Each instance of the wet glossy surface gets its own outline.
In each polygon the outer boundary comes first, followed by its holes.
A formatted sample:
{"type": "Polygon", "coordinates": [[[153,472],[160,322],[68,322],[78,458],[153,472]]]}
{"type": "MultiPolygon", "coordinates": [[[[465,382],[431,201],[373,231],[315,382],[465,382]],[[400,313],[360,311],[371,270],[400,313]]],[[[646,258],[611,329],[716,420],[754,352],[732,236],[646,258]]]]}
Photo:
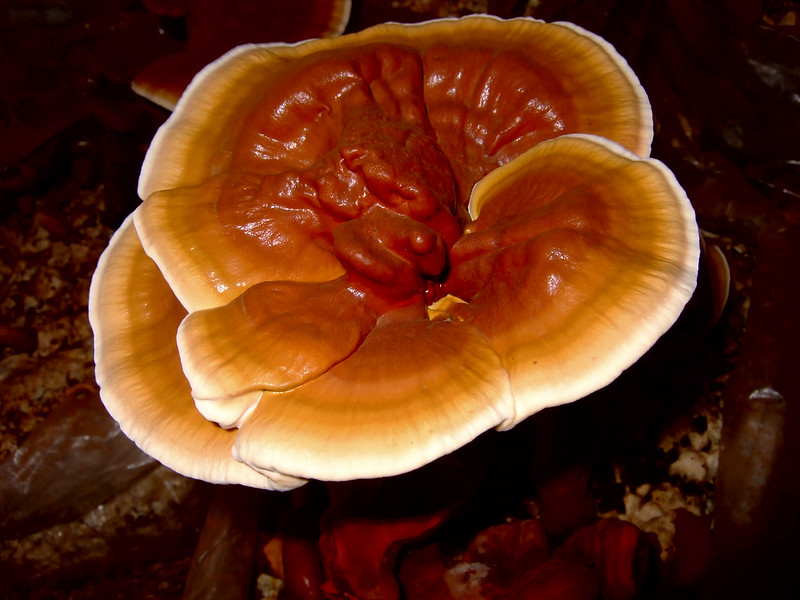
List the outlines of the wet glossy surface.
{"type": "MultiPolygon", "coordinates": [[[[333,250],[353,277],[365,282],[378,275],[381,261],[402,261],[416,270],[416,249],[399,257],[399,244],[409,245],[384,229],[365,236],[382,218],[363,225],[348,222],[339,234],[335,230],[376,204],[419,222],[424,238],[436,231],[446,249],[452,246],[464,225],[469,192],[478,179],[540,141],[575,131],[604,135],[638,152],[646,151],[652,134],[646,100],[621,59],[607,52],[603,42],[573,28],[532,23],[497,30],[491,20],[465,26],[476,40],[468,50],[460,43],[442,44],[448,25],[412,28],[410,37],[395,28],[349,41],[346,46],[321,45],[279,49],[292,61],[277,60],[263,47],[228,55],[202,76],[201,83],[161,131],[147,160],[140,193],[149,196],[135,222],[147,252],[157,261],[178,297],[190,309],[211,307],[228,301],[255,282],[269,280],[318,281],[335,277],[337,264],[324,250],[333,250]],[[359,237],[385,243],[350,248],[359,237]],[[229,90],[223,103],[219,97],[221,89],[229,90]]],[[[402,304],[430,284],[417,284],[391,301],[402,304]]],[[[442,279],[445,265],[421,279],[442,279]]]]}
{"type": "MultiPolygon", "coordinates": [[[[241,427],[234,453],[258,470],[324,480],[393,475],[443,455],[487,428],[516,424],[540,408],[574,400],[606,384],[636,359],[677,316],[693,285],[675,285],[675,296],[656,291],[647,276],[674,278],[694,279],[698,234],[691,218],[676,218],[674,226],[660,227],[660,212],[691,212],[681,191],[668,186],[632,211],[639,188],[634,168],[605,173],[615,155],[648,147],[652,134],[646,100],[626,64],[600,40],[578,28],[532,21],[468,18],[413,27],[387,26],[338,40],[274,48],[247,46],[225,56],[202,73],[155,139],[146,158],[139,190],[146,197],[133,219],[145,251],[152,257],[177,297],[192,314],[180,329],[178,345],[184,371],[203,414],[216,423],[241,427]],[[511,209],[486,209],[479,228],[486,248],[470,251],[470,267],[454,248],[469,223],[466,191],[488,172],[512,163],[531,147],[560,134],[574,132],[607,134],[610,146],[575,141],[578,163],[595,147],[608,155],[592,162],[596,169],[566,163],[554,177],[521,178],[519,200],[513,188],[521,170],[507,171],[505,195],[492,196],[491,205],[510,203],[511,209]],[[458,289],[468,302],[481,293],[479,317],[466,319],[486,340],[465,348],[448,314],[428,331],[424,306],[458,289]],[[426,344],[400,332],[397,340],[370,330],[385,321],[414,323],[421,340],[434,330],[454,329],[452,346],[465,354],[465,367],[437,352],[424,364],[409,357],[426,344]],[[369,373],[385,372],[394,384],[383,394],[353,402],[365,416],[356,416],[334,382],[310,384],[341,364],[346,379],[356,377],[349,362],[373,366],[362,371],[367,381],[381,381],[369,373]],[[519,399],[515,408],[500,388],[490,401],[468,391],[470,376],[495,383],[506,375],[490,360],[483,373],[469,361],[490,348],[497,352],[519,399]],[[543,194],[567,217],[560,223],[534,212],[521,217],[535,223],[509,237],[502,222],[530,198],[543,194]],[[655,241],[654,258],[642,269],[637,255],[651,251],[631,246],[620,277],[606,257],[625,236],[655,241]],[[590,345],[568,337],[567,325],[579,304],[585,304],[584,317],[606,312],[609,326],[570,327],[593,332],[590,345]],[[621,324],[636,319],[638,292],[625,293],[626,285],[657,303],[652,326],[640,333],[621,324]],[[430,397],[428,404],[465,404],[456,412],[419,409],[416,394],[430,397]],[[427,391],[451,375],[457,381],[452,399],[427,391]],[[577,386],[550,382],[547,375],[575,369],[577,386]],[[623,334],[622,352],[599,350],[600,341],[623,334]],[[606,225],[625,222],[636,211],[643,213],[628,233],[606,225]],[[471,45],[442,43],[445,33],[474,40],[471,45]],[[626,195],[613,181],[630,181],[635,191],[626,195]],[[644,275],[627,278],[625,271],[635,264],[644,275]],[[324,299],[326,309],[318,313],[310,299],[324,299]],[[302,436],[328,440],[322,449],[302,436]],[[274,299],[277,306],[262,310],[257,303],[274,299]],[[353,466],[320,467],[332,459],[353,466]],[[292,416],[292,401],[297,401],[302,420],[292,416]],[[544,340],[533,352],[532,338],[544,340]],[[585,270],[596,276],[570,276],[585,270]]],[[[129,268],[110,253],[96,285],[103,288],[129,268]]],[[[111,395],[115,362],[101,352],[96,358],[111,395]]],[[[123,377],[151,379],[147,360],[123,377]]],[[[121,324],[97,318],[94,331],[113,333],[121,324]]],[[[553,151],[536,173],[571,156],[553,151]]],[[[168,454],[157,455],[166,465],[182,469],[168,454]]],[[[431,334],[432,347],[447,346],[431,334]]],[[[147,421],[127,413],[144,429],[147,421]]],[[[135,296],[126,310],[138,310],[135,296]]]]}
{"type": "MultiPolygon", "coordinates": [[[[244,46],[204,69],[155,139],[146,157],[140,190],[145,196],[132,221],[144,247],[190,315],[177,334],[183,370],[168,379],[186,376],[202,413],[214,423],[239,428],[233,455],[260,472],[329,481],[395,475],[443,456],[490,427],[509,428],[541,409],[573,401],[606,385],[641,356],[675,320],[694,289],[699,249],[698,233],[688,200],[664,169],[618,144],[634,139],[633,149],[648,145],[653,133],[643,94],[624,62],[601,41],[575,26],[474,16],[407,27],[387,25],[335,40],[280,47],[244,46]],[[427,323],[425,305],[457,290],[470,307],[427,323]],[[326,245],[346,275],[318,282],[317,261],[301,261],[309,246],[325,257],[326,245]],[[468,262],[455,248],[464,228],[480,230],[484,248],[471,247],[468,262]],[[604,133],[612,139],[562,136],[541,112],[569,132],[604,133]],[[470,50],[440,42],[444,33],[475,40],[470,50]],[[472,177],[491,171],[478,185],[454,179],[454,164],[472,177]],[[471,224],[459,186],[474,188],[470,210],[478,220],[471,224]],[[443,59],[454,71],[446,75],[437,60],[465,53],[465,66],[443,59]],[[220,293],[206,310],[193,299],[210,291],[220,293]],[[342,394],[337,382],[345,378],[361,393],[342,394]],[[490,351],[499,355],[482,366],[472,359],[490,351]],[[207,228],[187,227],[187,209],[207,228]],[[469,346],[460,329],[475,327],[469,346]],[[454,354],[440,352],[449,336],[454,354]],[[551,100],[564,99],[563,115],[551,100]],[[321,313],[309,299],[325,302],[321,313]]],[[[161,374],[132,334],[103,304],[117,277],[126,279],[132,266],[112,245],[95,277],[89,310],[96,336],[132,346],[129,358],[100,347],[96,357],[102,390],[133,440],[147,440],[155,458],[183,473],[187,454],[157,453],[159,435],[148,433],[148,414],[122,408],[139,402],[119,393],[161,374]]],[[[135,294],[120,313],[141,310],[135,294]]],[[[170,345],[175,334],[165,329],[163,344],[170,345]]]]}
{"type": "MultiPolygon", "coordinates": [[[[535,430],[539,455],[548,456],[548,435],[555,446],[571,439],[568,454],[625,455],[626,477],[637,483],[659,477],[666,457],[652,448],[660,423],[684,409],[690,422],[695,416],[688,400],[703,395],[726,399],[726,431],[735,432],[738,415],[755,391],[772,389],[785,399],[784,432],[797,432],[796,398],[797,279],[790,276],[797,263],[798,136],[790,124],[798,122],[798,4],[791,1],[682,3],[605,1],[594,3],[542,2],[533,14],[544,19],[569,19],[607,37],[633,65],[653,100],[657,125],[654,152],[677,173],[699,212],[701,225],[726,253],[734,274],[731,301],[718,325],[704,338],[708,323],[687,319],[675,340],[692,342],[673,363],[650,364],[645,373],[669,375],[655,387],[652,378],[634,377],[603,399],[617,407],[616,418],[593,408],[592,402],[554,413],[535,430]],[[740,336],[749,309],[748,336],[740,336]]],[[[3,71],[15,84],[1,89],[10,117],[3,125],[2,207],[3,290],[10,289],[3,311],[4,366],[2,417],[2,457],[6,460],[57,405],[67,401],[66,390],[78,381],[92,385],[91,355],[79,342],[85,303],[69,294],[31,304],[59,281],[85,281],[109,233],[138,202],[133,190],[143,151],[165,114],[130,95],[127,84],[150,59],[173,52],[183,43],[170,24],[135,6],[108,3],[45,3],[48,12],[12,2],[2,15],[4,41],[17,49],[13,63],[3,62],[3,71]],[[89,250],[64,260],[61,252],[72,243],[89,250]],[[14,267],[37,270],[33,279],[18,278],[14,267]]],[[[2,573],[10,598],[181,597],[204,511],[193,510],[168,477],[146,494],[102,524],[95,512],[78,524],[3,544],[2,573]],[[182,507],[185,521],[143,508],[165,504],[182,507]],[[98,531],[112,544],[101,551],[98,531]],[[95,545],[90,553],[81,544],[88,539],[95,545]]],[[[750,526],[743,527],[720,515],[716,565],[702,597],[730,597],[730,590],[755,590],[752,595],[795,596],[798,475],[794,434],[787,435],[750,526]]],[[[356,1],[352,29],[385,19],[418,20],[437,15],[373,0],[356,1]]],[[[515,1],[495,1],[488,8],[505,15],[522,9],[515,1]]],[[[266,512],[279,515],[290,499],[281,496],[266,512]]],[[[738,491],[730,487],[720,492],[719,506],[738,491]]],[[[313,516],[317,514],[296,496],[291,500],[313,516]]],[[[486,475],[472,461],[470,475],[486,475]]],[[[64,470],[81,468],[76,461],[64,470]]]]}

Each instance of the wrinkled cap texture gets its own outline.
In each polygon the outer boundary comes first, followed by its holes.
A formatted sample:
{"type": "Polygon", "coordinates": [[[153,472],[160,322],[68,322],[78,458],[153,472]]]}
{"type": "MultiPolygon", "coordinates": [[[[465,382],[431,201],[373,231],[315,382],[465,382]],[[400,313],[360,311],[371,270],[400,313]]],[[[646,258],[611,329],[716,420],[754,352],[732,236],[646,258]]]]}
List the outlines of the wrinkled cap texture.
{"type": "Polygon", "coordinates": [[[97,377],[106,406],[132,440],[166,465],[193,478],[288,490],[311,478],[332,481],[389,476],[412,470],[459,448],[489,429],[508,429],[543,408],[574,401],[606,385],[639,358],[675,321],[694,290],[700,248],[692,207],[671,172],[648,156],[653,129],[647,98],[625,61],[605,41],[571,24],[477,16],[412,25],[386,24],[334,39],[238,47],[207,67],[194,79],[154,139],[138,183],[143,203],[118,231],[98,265],[90,293],[90,317],[96,338],[97,377]]]}

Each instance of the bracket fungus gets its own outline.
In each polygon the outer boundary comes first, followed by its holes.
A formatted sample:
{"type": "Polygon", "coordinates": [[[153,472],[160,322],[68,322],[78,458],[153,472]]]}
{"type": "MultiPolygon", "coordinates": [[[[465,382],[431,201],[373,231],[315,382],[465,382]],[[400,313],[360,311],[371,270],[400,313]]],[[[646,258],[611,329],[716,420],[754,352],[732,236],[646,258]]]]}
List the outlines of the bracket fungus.
{"type": "Polygon", "coordinates": [[[143,165],[138,191],[144,202],[116,233],[98,266],[90,293],[90,316],[96,339],[97,376],[105,405],[132,439],[165,465],[192,477],[276,489],[294,488],[310,478],[331,481],[388,476],[412,470],[455,450],[491,428],[506,429],[546,407],[574,401],[606,385],[639,358],[674,323],[694,289],[700,248],[692,206],[670,171],[648,156],[653,126],[646,95],[624,60],[603,40],[571,24],[474,16],[412,25],[386,24],[334,39],[237,47],[197,75],[154,140],[143,165]]]}
{"type": "Polygon", "coordinates": [[[136,93],[169,110],[173,110],[180,96],[190,81],[205,65],[232,48],[246,42],[294,42],[305,39],[334,37],[343,33],[350,17],[352,0],[304,0],[301,6],[294,0],[229,0],[222,2],[215,0],[142,0],[147,9],[161,16],[183,19],[186,27],[186,46],[183,51],[156,59],[133,79],[132,88],[136,93]]]}

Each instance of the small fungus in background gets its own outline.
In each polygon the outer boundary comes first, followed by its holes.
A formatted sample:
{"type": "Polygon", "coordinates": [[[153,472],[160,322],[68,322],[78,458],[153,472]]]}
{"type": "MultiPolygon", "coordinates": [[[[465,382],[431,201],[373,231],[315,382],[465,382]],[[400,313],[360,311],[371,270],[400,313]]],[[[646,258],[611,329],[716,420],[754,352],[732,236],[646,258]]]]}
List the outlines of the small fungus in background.
{"type": "Polygon", "coordinates": [[[508,429],[541,409],[576,400],[608,384],[635,361],[674,323],[695,288],[699,251],[698,233],[691,205],[670,171],[648,156],[653,127],[647,97],[626,62],[603,40],[571,24],[476,16],[410,25],[386,24],[341,37],[290,44],[253,44],[236,48],[204,69],[191,83],[147,152],[138,187],[143,203],[118,231],[98,265],[90,293],[90,318],[95,333],[97,374],[104,403],[133,441],[164,464],[190,477],[274,489],[291,489],[310,479],[338,481],[389,476],[411,471],[457,449],[491,428],[508,429]]]}
{"type": "Polygon", "coordinates": [[[343,33],[351,14],[351,0],[305,0],[300,8],[295,0],[229,0],[222,2],[215,0],[144,0],[143,4],[154,13],[171,19],[184,19],[186,46],[181,52],[159,58],[147,66],[133,79],[132,88],[136,93],[169,110],[173,110],[178,99],[192,79],[203,67],[227,51],[243,43],[262,42],[297,42],[305,39],[334,37],[343,33]]]}

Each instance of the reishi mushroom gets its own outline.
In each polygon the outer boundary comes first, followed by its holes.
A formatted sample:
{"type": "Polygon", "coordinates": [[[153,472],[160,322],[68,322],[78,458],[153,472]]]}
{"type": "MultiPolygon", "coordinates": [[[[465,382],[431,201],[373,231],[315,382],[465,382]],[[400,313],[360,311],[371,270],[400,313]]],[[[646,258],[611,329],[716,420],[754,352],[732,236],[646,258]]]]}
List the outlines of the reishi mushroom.
{"type": "Polygon", "coordinates": [[[671,172],[648,156],[653,129],[647,98],[625,61],[603,40],[571,24],[476,16],[410,25],[386,24],[334,39],[237,47],[197,75],[154,140],[142,168],[138,191],[144,202],[116,233],[98,266],[90,292],[90,317],[96,338],[97,377],[105,404],[127,434],[152,456],[187,476],[275,489],[292,489],[310,478],[331,481],[388,476],[410,471],[456,449],[490,428],[507,429],[545,407],[573,401],[606,385],[640,357],[674,322],[696,286],[699,241],[692,207],[671,172]]]}
{"type": "Polygon", "coordinates": [[[184,50],[176,54],[161,57],[148,65],[133,80],[132,89],[140,95],[171,111],[191,79],[208,63],[237,45],[248,42],[294,42],[309,38],[338,36],[343,32],[349,20],[352,0],[303,0],[298,4],[297,0],[229,0],[225,2],[214,0],[144,0],[143,4],[152,12],[168,17],[185,19],[187,43],[184,50]]]}

